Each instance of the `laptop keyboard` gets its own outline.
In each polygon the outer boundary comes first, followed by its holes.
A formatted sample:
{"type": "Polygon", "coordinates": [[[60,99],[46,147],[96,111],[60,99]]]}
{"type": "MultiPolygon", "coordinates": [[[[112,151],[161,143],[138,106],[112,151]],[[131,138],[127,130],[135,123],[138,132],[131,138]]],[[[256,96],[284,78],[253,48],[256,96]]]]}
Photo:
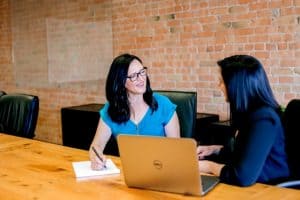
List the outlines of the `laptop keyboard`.
{"type": "Polygon", "coordinates": [[[214,187],[219,181],[218,177],[214,176],[205,175],[201,175],[202,185],[203,192],[205,192],[211,189],[213,188],[211,187],[214,187]]]}

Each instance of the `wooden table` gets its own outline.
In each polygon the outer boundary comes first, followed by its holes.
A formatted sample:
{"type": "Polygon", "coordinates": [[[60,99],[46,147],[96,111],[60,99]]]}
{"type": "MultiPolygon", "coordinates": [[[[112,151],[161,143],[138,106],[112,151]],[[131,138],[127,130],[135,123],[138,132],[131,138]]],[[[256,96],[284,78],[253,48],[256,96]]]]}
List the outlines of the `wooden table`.
{"type": "MultiPolygon", "coordinates": [[[[132,200],[136,199],[140,200],[147,199],[171,199],[175,200],[184,199],[198,199],[201,197],[190,196],[130,188],[126,186],[123,180],[122,169],[121,174],[108,177],[103,177],[86,180],[76,180],[72,166],[72,161],[80,161],[89,159],[87,151],[54,144],[47,143],[34,140],[17,137],[4,134],[0,134],[0,153],[1,157],[0,166],[0,199],[10,200],[11,199],[30,199],[34,200],[47,199],[55,200],[66,199],[74,200],[79,199],[113,199],[132,200]]],[[[272,200],[277,199],[283,200],[292,199],[290,200],[300,199],[300,191],[291,189],[280,188],[261,184],[256,184],[253,186],[244,188],[232,186],[224,184],[219,184],[216,188],[206,195],[202,199],[211,200],[226,199],[230,200],[235,199],[243,200],[250,199],[268,199],[272,200]]],[[[117,166],[121,168],[119,157],[111,157],[117,166]]]]}

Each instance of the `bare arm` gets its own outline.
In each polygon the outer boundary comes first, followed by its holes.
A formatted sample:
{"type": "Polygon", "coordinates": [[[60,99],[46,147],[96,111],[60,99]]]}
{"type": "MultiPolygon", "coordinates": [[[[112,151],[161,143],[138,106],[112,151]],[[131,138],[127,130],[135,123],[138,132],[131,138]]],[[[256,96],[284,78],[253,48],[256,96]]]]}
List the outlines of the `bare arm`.
{"type": "Polygon", "coordinates": [[[180,130],[178,117],[176,112],[175,111],[172,117],[169,122],[165,127],[166,136],[169,137],[176,137],[176,138],[180,137],[180,130]]]}
{"type": "MultiPolygon", "coordinates": [[[[199,160],[199,169],[200,173],[205,173],[212,174],[216,176],[220,176],[221,171],[224,166],[224,164],[220,164],[215,162],[205,160],[201,160],[200,162],[199,160]]],[[[220,150],[224,147],[221,145],[215,145],[201,146],[201,145],[197,147],[197,152],[199,159],[203,159],[207,156],[209,156],[213,154],[219,154],[220,150]]]]}
{"type": "Polygon", "coordinates": [[[197,151],[198,157],[199,159],[203,159],[207,156],[209,156],[215,154],[219,154],[220,151],[223,147],[223,145],[209,145],[207,146],[205,145],[201,145],[197,147],[197,151]]]}
{"type": "Polygon", "coordinates": [[[222,169],[224,166],[224,164],[220,164],[212,161],[202,160],[203,161],[199,161],[199,169],[200,173],[205,173],[212,174],[219,177],[222,169]]]}
{"type": "Polygon", "coordinates": [[[96,133],[92,142],[89,150],[89,154],[91,161],[91,165],[92,169],[97,170],[102,169],[104,166],[105,160],[105,156],[103,155],[103,151],[111,135],[111,130],[104,121],[100,118],[96,132],[96,133]],[[98,152],[98,153],[102,158],[104,162],[103,162],[98,158],[97,157],[95,153],[92,149],[91,147],[94,147],[98,152]]]}

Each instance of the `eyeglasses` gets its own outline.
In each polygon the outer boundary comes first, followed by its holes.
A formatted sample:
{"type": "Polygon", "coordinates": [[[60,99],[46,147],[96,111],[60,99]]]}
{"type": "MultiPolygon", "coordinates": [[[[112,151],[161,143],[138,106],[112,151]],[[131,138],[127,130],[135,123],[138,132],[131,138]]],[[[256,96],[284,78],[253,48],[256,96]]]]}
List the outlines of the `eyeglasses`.
{"type": "Polygon", "coordinates": [[[130,81],[132,81],[133,82],[137,80],[139,76],[146,76],[147,74],[147,67],[144,67],[144,68],[139,71],[139,72],[131,74],[132,75],[127,76],[128,79],[129,77],[130,81]]]}

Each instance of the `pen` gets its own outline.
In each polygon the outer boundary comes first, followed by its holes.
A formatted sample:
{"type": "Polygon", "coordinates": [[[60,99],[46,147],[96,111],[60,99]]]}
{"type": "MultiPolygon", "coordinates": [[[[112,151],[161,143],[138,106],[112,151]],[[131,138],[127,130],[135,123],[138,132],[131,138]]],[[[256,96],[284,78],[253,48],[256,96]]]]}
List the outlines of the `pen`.
{"type": "Polygon", "coordinates": [[[94,147],[93,145],[92,148],[92,149],[96,155],[100,160],[101,161],[104,163],[104,168],[106,168],[106,166],[103,159],[102,159],[94,147]]]}

